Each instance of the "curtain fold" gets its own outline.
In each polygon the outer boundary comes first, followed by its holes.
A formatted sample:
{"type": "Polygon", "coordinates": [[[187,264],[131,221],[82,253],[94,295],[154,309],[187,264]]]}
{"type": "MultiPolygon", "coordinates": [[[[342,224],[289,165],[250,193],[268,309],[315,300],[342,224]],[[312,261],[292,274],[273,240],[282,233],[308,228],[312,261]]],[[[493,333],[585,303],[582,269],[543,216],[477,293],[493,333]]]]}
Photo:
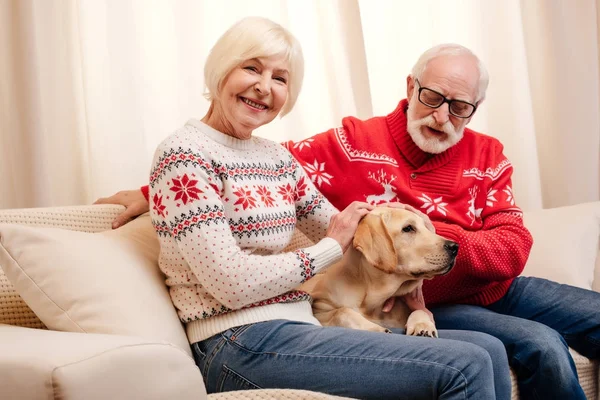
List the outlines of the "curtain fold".
{"type": "Polygon", "coordinates": [[[79,52],[79,40],[76,24],[77,14],[74,1],[65,0],[57,7],[49,2],[19,1],[3,1],[0,5],[2,25],[0,29],[0,71],[2,107],[0,125],[1,160],[0,167],[2,186],[0,193],[0,207],[28,207],[86,202],[89,188],[86,173],[87,157],[86,128],[81,75],[81,58],[79,52]]]}
{"type": "Polygon", "coordinates": [[[540,175],[544,207],[551,207],[598,199],[600,172],[600,127],[599,54],[597,1],[592,0],[573,3],[560,1],[522,0],[524,34],[533,109],[537,147],[540,159],[540,175]]]}
{"type": "Polygon", "coordinates": [[[299,140],[341,124],[341,118],[350,115],[365,118],[390,113],[406,94],[406,77],[421,52],[438,43],[456,42],[471,48],[487,65],[491,77],[488,95],[469,126],[501,140],[515,168],[513,187],[519,204],[527,210],[600,200],[600,0],[508,0],[501,2],[473,0],[326,0],[264,0],[257,4],[234,0],[218,3],[196,0],[153,0],[0,0],[0,208],[53,206],[89,203],[119,190],[139,187],[147,181],[153,152],[160,141],[191,118],[201,118],[209,107],[204,97],[203,63],[214,42],[233,22],[252,14],[273,19],[290,29],[302,44],[306,65],[304,85],[295,109],[287,116],[257,130],[257,135],[280,141],[299,140]]]}

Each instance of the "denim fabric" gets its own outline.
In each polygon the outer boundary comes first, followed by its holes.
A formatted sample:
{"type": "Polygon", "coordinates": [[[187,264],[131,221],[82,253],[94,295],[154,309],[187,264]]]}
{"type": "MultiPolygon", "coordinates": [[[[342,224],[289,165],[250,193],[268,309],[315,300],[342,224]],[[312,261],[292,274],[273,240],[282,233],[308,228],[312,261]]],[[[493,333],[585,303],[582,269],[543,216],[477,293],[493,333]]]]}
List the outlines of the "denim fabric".
{"type": "Polygon", "coordinates": [[[439,331],[441,339],[407,336],[398,330],[392,334],[388,334],[333,327],[322,327],[286,320],[275,320],[237,327],[192,345],[195,359],[203,375],[208,393],[259,388],[290,388],[312,390],[337,395],[365,399],[509,399],[511,390],[507,357],[502,343],[491,336],[476,332],[439,331]]]}
{"type": "Polygon", "coordinates": [[[543,279],[530,277],[518,277],[512,284],[505,296],[487,308],[467,305],[450,305],[430,308],[434,315],[438,329],[466,329],[488,333],[500,339],[505,345],[510,365],[514,368],[517,375],[521,397],[528,399],[585,399],[585,395],[580,387],[574,362],[568,351],[568,345],[589,358],[598,358],[600,349],[600,293],[560,284],[543,279]]]}

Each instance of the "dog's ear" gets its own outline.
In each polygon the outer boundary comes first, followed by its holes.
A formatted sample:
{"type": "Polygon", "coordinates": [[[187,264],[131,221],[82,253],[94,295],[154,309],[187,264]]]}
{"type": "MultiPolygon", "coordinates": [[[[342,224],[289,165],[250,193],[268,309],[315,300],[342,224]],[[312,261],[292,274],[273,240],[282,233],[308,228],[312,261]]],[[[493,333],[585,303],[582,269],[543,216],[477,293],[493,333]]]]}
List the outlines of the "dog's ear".
{"type": "Polygon", "coordinates": [[[368,262],[379,269],[387,273],[393,273],[396,269],[396,265],[397,261],[395,248],[393,242],[386,225],[386,220],[391,216],[384,214],[369,214],[365,216],[358,226],[353,241],[354,248],[361,252],[368,262]]]}

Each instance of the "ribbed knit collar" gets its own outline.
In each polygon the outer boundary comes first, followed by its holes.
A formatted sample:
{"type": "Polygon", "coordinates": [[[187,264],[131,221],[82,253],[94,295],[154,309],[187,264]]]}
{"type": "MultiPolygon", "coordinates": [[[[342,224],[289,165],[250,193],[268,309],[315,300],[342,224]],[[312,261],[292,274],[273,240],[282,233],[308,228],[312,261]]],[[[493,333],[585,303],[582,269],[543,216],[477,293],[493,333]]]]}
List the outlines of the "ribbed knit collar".
{"type": "Polygon", "coordinates": [[[387,125],[391,135],[398,148],[407,161],[420,171],[428,171],[443,165],[447,163],[454,155],[461,142],[451,147],[445,151],[439,154],[432,154],[424,152],[416,145],[407,131],[407,118],[408,100],[405,99],[400,101],[397,107],[393,112],[386,116],[387,125]]]}
{"type": "Polygon", "coordinates": [[[215,129],[203,122],[199,120],[195,119],[190,119],[187,123],[188,125],[192,125],[214,141],[228,147],[241,150],[246,150],[253,149],[255,145],[256,138],[252,137],[246,140],[242,140],[223,133],[215,129]]]}

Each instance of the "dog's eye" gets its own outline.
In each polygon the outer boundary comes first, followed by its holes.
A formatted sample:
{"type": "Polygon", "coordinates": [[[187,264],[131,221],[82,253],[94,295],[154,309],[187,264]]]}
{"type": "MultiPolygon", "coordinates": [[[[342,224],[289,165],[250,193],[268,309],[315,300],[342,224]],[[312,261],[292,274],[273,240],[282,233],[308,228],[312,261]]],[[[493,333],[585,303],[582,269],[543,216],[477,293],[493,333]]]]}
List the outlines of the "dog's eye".
{"type": "Polygon", "coordinates": [[[415,231],[414,227],[412,225],[408,225],[401,230],[406,233],[413,232],[415,231]]]}

